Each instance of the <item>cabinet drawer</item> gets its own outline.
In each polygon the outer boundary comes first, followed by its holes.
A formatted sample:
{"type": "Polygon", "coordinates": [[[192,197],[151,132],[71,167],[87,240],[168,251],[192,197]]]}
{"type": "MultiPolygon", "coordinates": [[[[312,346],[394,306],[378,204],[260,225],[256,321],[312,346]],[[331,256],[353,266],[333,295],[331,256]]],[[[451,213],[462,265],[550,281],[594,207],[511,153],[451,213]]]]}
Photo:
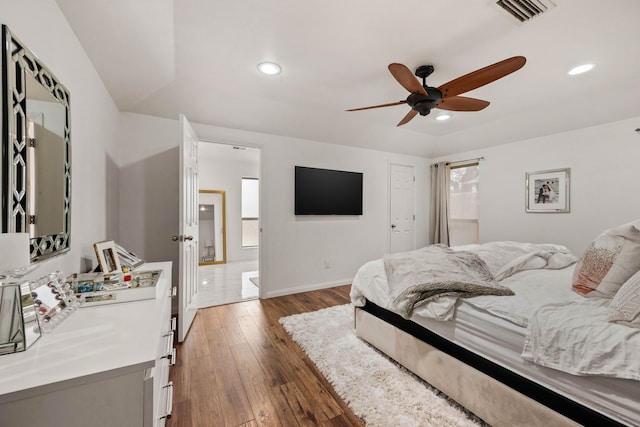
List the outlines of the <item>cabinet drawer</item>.
{"type": "Polygon", "coordinates": [[[166,332],[161,337],[154,369],[152,374],[153,392],[153,427],[163,427],[166,419],[171,416],[172,407],[173,385],[169,381],[169,374],[170,366],[176,363],[176,350],[173,346],[176,323],[176,317],[168,319],[166,332]]]}
{"type": "Polygon", "coordinates": [[[148,393],[145,400],[146,408],[153,407],[153,409],[145,411],[145,426],[150,427],[155,427],[164,425],[164,421],[171,416],[173,396],[173,384],[169,380],[169,362],[166,358],[158,361],[157,365],[152,369],[145,388],[145,392],[148,393]]]}
{"type": "Polygon", "coordinates": [[[161,329],[162,334],[159,338],[158,345],[156,351],[156,359],[169,358],[175,365],[175,356],[174,341],[176,326],[176,318],[174,317],[168,321],[166,326],[161,329]]]}

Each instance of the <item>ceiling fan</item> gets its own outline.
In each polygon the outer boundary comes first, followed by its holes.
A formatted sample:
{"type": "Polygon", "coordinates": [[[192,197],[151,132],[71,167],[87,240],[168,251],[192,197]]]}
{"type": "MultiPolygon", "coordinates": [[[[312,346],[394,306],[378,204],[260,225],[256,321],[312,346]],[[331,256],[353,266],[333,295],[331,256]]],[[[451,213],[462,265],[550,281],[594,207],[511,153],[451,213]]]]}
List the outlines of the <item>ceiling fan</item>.
{"type": "Polygon", "coordinates": [[[522,56],[515,56],[485,67],[457,78],[436,88],[427,86],[426,79],[435,69],[430,65],[424,65],[417,68],[415,76],[422,78],[422,84],[404,64],[393,63],[388,66],[389,70],[394,77],[410,94],[406,100],[386,104],[350,109],[345,111],[355,111],[406,104],[412,108],[396,126],[404,125],[418,114],[425,116],[429,114],[432,108],[454,111],[478,111],[487,107],[490,102],[482,100],[459,95],[490,83],[516,71],[525,65],[526,58],[522,56]]]}

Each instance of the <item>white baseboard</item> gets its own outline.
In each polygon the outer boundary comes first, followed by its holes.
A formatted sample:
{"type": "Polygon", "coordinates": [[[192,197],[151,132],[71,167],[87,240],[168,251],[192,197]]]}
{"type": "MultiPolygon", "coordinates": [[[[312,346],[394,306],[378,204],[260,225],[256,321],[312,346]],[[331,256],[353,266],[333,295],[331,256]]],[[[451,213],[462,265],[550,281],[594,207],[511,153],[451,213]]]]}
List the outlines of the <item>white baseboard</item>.
{"type": "Polygon", "coordinates": [[[350,279],[345,279],[329,282],[307,285],[296,286],[283,289],[280,289],[266,292],[266,294],[260,297],[266,298],[270,298],[294,294],[299,293],[312,291],[340,286],[350,284],[353,278],[348,278],[350,279]]]}

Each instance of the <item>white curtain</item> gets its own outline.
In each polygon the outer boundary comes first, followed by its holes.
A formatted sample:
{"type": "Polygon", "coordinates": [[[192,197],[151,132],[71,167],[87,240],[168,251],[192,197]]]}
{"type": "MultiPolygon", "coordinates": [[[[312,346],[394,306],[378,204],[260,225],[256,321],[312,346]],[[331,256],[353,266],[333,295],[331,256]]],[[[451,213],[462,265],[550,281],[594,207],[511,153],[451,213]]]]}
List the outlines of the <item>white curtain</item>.
{"type": "Polygon", "coordinates": [[[431,204],[430,227],[430,240],[432,244],[440,243],[449,246],[449,233],[448,229],[449,209],[449,182],[450,168],[448,163],[444,162],[431,165],[431,204]]]}

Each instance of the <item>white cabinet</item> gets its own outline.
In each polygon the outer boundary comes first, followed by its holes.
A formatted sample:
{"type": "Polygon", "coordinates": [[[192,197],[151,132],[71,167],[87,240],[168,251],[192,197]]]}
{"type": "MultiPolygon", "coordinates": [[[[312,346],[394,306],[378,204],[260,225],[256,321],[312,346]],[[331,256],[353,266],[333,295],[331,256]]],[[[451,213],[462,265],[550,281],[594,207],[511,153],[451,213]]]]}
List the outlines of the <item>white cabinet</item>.
{"type": "Polygon", "coordinates": [[[74,313],[52,332],[45,335],[27,351],[0,357],[0,425],[4,427],[33,427],[45,425],[49,427],[100,427],[105,426],[162,427],[171,408],[172,386],[168,380],[170,364],[176,359],[173,344],[173,322],[171,318],[171,262],[143,264],[138,270],[163,270],[157,286],[162,286],[156,299],[82,308],[74,313]]]}

